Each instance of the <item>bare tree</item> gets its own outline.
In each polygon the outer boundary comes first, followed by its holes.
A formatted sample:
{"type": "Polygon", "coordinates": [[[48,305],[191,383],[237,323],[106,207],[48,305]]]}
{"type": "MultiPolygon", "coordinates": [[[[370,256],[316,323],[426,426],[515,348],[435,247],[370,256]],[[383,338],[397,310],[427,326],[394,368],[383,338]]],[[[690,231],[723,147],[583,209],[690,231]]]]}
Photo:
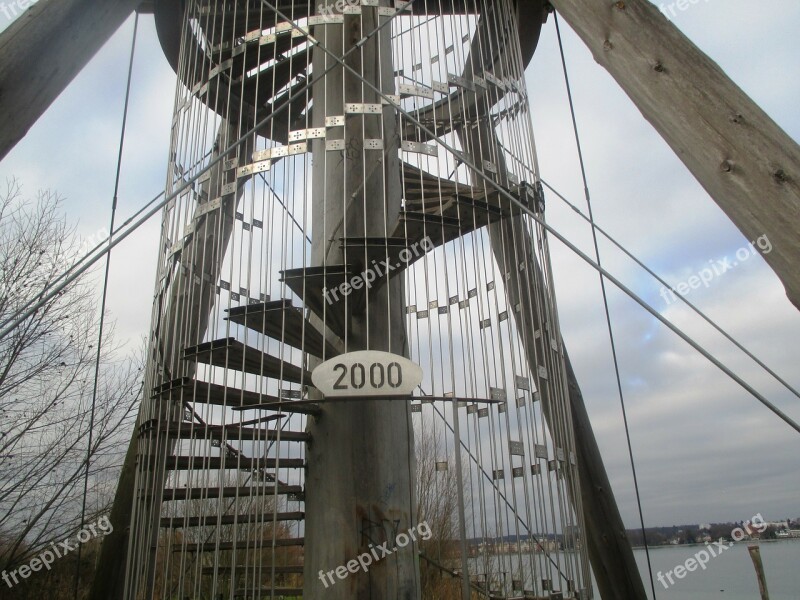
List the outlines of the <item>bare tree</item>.
{"type": "MultiPolygon", "coordinates": [[[[417,511],[419,521],[428,523],[432,534],[429,540],[419,542],[422,555],[421,572],[422,599],[447,600],[461,598],[461,583],[451,575],[460,568],[458,545],[459,533],[456,519],[458,512],[458,479],[455,460],[452,456],[445,460],[439,457],[446,456],[442,428],[415,428],[417,511]]],[[[461,480],[466,491],[467,479],[466,470],[461,480]]]]}
{"type": "MultiPolygon", "coordinates": [[[[141,383],[141,358],[125,359],[109,333],[104,341],[98,388],[92,447],[87,449],[92,404],[98,320],[95,291],[85,278],[69,286],[0,341],[0,569],[14,568],[52,541],[65,540],[79,528],[87,450],[90,463],[90,490],[87,520],[107,510],[135,414],[141,383]]],[[[10,181],[0,199],[0,322],[12,318],[26,302],[41,295],[56,278],[74,262],[77,244],[74,232],[60,214],[60,198],[52,192],[40,192],[35,202],[25,201],[17,181],[10,181]]]]}

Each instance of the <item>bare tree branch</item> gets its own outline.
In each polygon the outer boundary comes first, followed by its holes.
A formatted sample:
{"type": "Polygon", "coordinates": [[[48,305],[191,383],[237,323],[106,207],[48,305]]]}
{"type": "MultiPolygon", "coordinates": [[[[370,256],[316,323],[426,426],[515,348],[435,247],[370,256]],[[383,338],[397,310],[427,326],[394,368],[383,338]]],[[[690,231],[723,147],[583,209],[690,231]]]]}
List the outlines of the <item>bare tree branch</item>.
{"type": "MultiPolygon", "coordinates": [[[[123,349],[113,341],[113,326],[106,324],[98,385],[92,448],[86,448],[89,432],[99,316],[96,301],[97,291],[91,284],[91,274],[85,275],[28,318],[0,342],[0,532],[0,569],[13,568],[54,541],[62,541],[80,529],[80,512],[87,456],[90,464],[88,505],[94,514],[106,512],[113,497],[113,487],[107,484],[115,479],[124,458],[115,446],[127,446],[141,391],[142,349],[132,358],[124,356],[123,349]]],[[[74,262],[79,241],[60,213],[60,198],[50,191],[40,192],[34,202],[25,201],[19,183],[13,179],[0,194],[0,320],[8,320],[30,297],[40,297],[63,270],[74,262]]]]}

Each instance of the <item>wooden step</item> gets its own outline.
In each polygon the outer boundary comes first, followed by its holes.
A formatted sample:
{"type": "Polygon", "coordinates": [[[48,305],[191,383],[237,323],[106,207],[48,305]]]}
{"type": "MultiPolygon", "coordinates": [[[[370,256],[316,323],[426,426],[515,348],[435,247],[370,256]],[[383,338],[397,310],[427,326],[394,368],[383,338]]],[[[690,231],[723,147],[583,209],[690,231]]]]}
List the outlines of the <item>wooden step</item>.
{"type": "Polygon", "coordinates": [[[434,247],[438,247],[463,235],[462,226],[458,218],[414,211],[401,210],[397,226],[392,236],[395,238],[404,237],[412,244],[428,238],[434,247]]]}
{"type": "Polygon", "coordinates": [[[435,199],[438,206],[440,198],[443,204],[451,196],[459,195],[474,198],[483,196],[481,190],[462,183],[458,184],[445,178],[440,177],[404,161],[402,174],[403,180],[403,198],[406,203],[420,201],[424,198],[429,202],[435,199]]]}
{"type": "MultiPolygon", "coordinates": [[[[232,63],[230,71],[237,78],[243,73],[248,72],[266,62],[279,59],[283,55],[306,42],[304,37],[288,35],[280,35],[273,38],[261,37],[237,44],[232,48],[228,46],[222,47],[216,46],[213,56],[216,65],[231,59],[232,63]]],[[[251,24],[258,21],[250,21],[251,24]]]]}
{"type": "MultiPolygon", "coordinates": [[[[273,429],[252,428],[233,425],[204,425],[188,423],[181,423],[161,427],[161,433],[169,437],[177,439],[207,439],[224,440],[228,442],[241,441],[275,441],[279,440],[289,442],[306,442],[310,440],[310,435],[304,432],[286,431],[280,431],[280,433],[273,429]]],[[[148,434],[149,430],[143,429],[142,435],[148,434]]]]}
{"type": "Polygon", "coordinates": [[[344,300],[340,295],[338,301],[333,293],[343,284],[352,282],[359,272],[350,265],[332,265],[321,267],[309,267],[282,271],[282,280],[319,319],[337,336],[344,339],[351,315],[358,313],[364,307],[364,288],[353,290],[344,300]]]}
{"type": "MultiPolygon", "coordinates": [[[[471,191],[462,194],[454,186],[449,196],[444,192],[439,192],[434,188],[420,194],[416,197],[406,197],[403,214],[394,235],[402,238],[401,232],[407,232],[409,242],[415,242],[427,236],[435,246],[439,246],[503,218],[507,214],[496,202],[499,195],[495,194],[495,203],[486,202],[482,193],[471,191]],[[434,217],[442,217],[440,221],[434,217]]],[[[464,185],[465,190],[471,189],[464,185]]]]}
{"type": "Polygon", "coordinates": [[[229,457],[169,456],[166,460],[166,469],[175,471],[198,470],[213,470],[236,469],[249,471],[259,469],[294,468],[305,468],[305,459],[295,458],[283,458],[279,460],[274,458],[263,458],[229,457]]]}
{"type": "Polygon", "coordinates": [[[290,485],[280,485],[276,486],[248,486],[238,487],[234,486],[218,487],[200,487],[165,489],[163,493],[163,501],[171,501],[228,498],[246,498],[277,495],[302,494],[303,490],[302,486],[290,485]]]}
{"type": "Polygon", "coordinates": [[[216,515],[210,515],[186,517],[165,517],[161,518],[161,527],[176,529],[190,527],[207,527],[221,525],[248,524],[268,524],[275,520],[283,522],[286,521],[302,521],[305,517],[305,513],[298,511],[294,512],[280,512],[274,515],[268,512],[261,514],[225,515],[219,517],[216,515]]]}
{"type": "Polygon", "coordinates": [[[366,281],[370,281],[369,291],[364,294],[372,295],[384,285],[390,279],[401,274],[415,262],[424,256],[426,252],[421,246],[414,246],[405,238],[357,237],[349,237],[340,239],[340,245],[345,255],[347,262],[354,265],[361,273],[361,278],[366,281]],[[408,255],[401,257],[404,253],[408,255]]]}
{"type": "MultiPolygon", "coordinates": [[[[208,36],[217,39],[229,40],[242,37],[257,28],[259,24],[265,29],[275,28],[276,23],[282,22],[281,17],[270,11],[266,11],[264,6],[259,4],[259,0],[239,0],[225,5],[221,3],[208,9],[202,9],[200,20],[208,36]]],[[[292,3],[281,0],[276,0],[273,5],[296,21],[309,15],[308,7],[302,3],[292,3]]],[[[290,36],[292,31],[288,31],[278,37],[290,36]]]]}
{"type": "Polygon", "coordinates": [[[270,575],[273,569],[276,574],[303,574],[305,568],[301,565],[275,565],[274,567],[268,564],[258,565],[260,566],[246,565],[239,565],[235,567],[229,566],[205,567],[201,568],[201,574],[206,575],[212,575],[215,573],[229,573],[234,570],[242,574],[259,574],[270,575]]]}
{"type": "Polygon", "coordinates": [[[307,371],[288,362],[272,356],[252,347],[247,346],[234,338],[230,337],[207,342],[184,349],[184,360],[240,371],[293,383],[310,383],[310,375],[307,371]]]}
{"type": "MultiPolygon", "coordinates": [[[[403,167],[404,207],[409,211],[453,217],[459,219],[464,234],[502,218],[518,215],[521,210],[513,205],[507,198],[492,187],[475,187],[442,179],[405,162],[403,167]]],[[[519,201],[532,208],[538,203],[534,201],[535,187],[523,182],[506,190],[519,201]]]]}
{"type": "Polygon", "coordinates": [[[226,423],[226,425],[233,426],[245,427],[255,425],[261,425],[265,423],[273,422],[285,418],[287,415],[279,414],[266,415],[243,421],[236,422],[232,423],[226,423]]]}
{"type": "Polygon", "coordinates": [[[320,358],[330,358],[340,353],[335,348],[305,317],[303,308],[292,306],[290,299],[284,299],[263,303],[245,305],[228,310],[228,320],[320,358]]]}
{"type": "Polygon", "coordinates": [[[298,414],[317,415],[321,414],[321,407],[315,402],[307,400],[286,400],[280,401],[276,401],[259,405],[246,407],[235,407],[231,409],[238,412],[250,410],[264,410],[290,412],[298,414]]]}
{"type": "Polygon", "coordinates": [[[240,541],[240,542],[198,543],[176,544],[173,548],[173,552],[211,552],[237,550],[270,550],[273,546],[273,542],[275,547],[287,547],[304,546],[304,538],[279,538],[275,540],[269,539],[240,541]]]}
{"type": "Polygon", "coordinates": [[[401,267],[401,261],[400,256],[403,251],[409,249],[407,238],[359,237],[340,238],[340,246],[345,254],[345,259],[359,271],[363,272],[369,269],[376,270],[375,263],[381,271],[385,271],[383,263],[388,260],[390,266],[401,267]]]}
{"type": "Polygon", "coordinates": [[[311,404],[306,401],[298,402],[285,398],[281,400],[278,397],[221,385],[200,381],[187,377],[183,377],[165,383],[155,388],[152,398],[158,397],[175,401],[199,403],[221,406],[226,406],[236,411],[253,410],[272,410],[284,412],[304,414],[319,414],[320,410],[318,405],[311,404]]]}
{"type": "MultiPolygon", "coordinates": [[[[292,83],[296,78],[306,76],[310,63],[311,52],[306,48],[300,50],[292,55],[290,59],[282,57],[267,67],[251,75],[245,75],[243,82],[237,81],[241,86],[242,97],[246,99],[257,98],[266,100],[275,98],[276,94],[292,83]]],[[[307,102],[309,95],[301,94],[300,99],[307,102]]],[[[238,79],[242,75],[241,71],[235,74],[238,79]]]]}
{"type": "Polygon", "coordinates": [[[195,380],[189,377],[184,377],[169,381],[155,388],[152,397],[159,397],[184,402],[200,403],[237,408],[243,408],[278,401],[276,397],[202,381],[195,380]]]}
{"type": "Polygon", "coordinates": [[[250,600],[274,599],[279,600],[282,598],[291,598],[302,597],[303,593],[303,588],[278,587],[273,588],[263,588],[259,590],[252,590],[246,589],[234,591],[233,598],[246,598],[250,600]]]}

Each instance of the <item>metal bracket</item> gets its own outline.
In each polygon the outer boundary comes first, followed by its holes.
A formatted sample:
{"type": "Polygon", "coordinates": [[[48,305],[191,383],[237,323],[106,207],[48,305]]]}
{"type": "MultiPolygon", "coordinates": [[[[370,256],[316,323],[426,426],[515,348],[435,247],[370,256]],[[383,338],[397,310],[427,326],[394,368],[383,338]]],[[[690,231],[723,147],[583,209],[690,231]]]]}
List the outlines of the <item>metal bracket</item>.
{"type": "Polygon", "coordinates": [[[236,193],[238,186],[237,182],[232,182],[222,186],[221,192],[222,196],[228,195],[236,193]]]}
{"type": "Polygon", "coordinates": [[[293,131],[289,133],[288,140],[291,142],[296,142],[311,139],[324,139],[326,135],[326,131],[324,127],[319,128],[313,128],[293,131]]]}
{"type": "Polygon", "coordinates": [[[448,74],[448,83],[451,85],[461,87],[470,91],[475,92],[475,85],[471,82],[464,78],[453,74],[448,74]]]}
{"type": "Polygon", "coordinates": [[[209,81],[224,71],[232,67],[233,63],[232,59],[227,59],[212,69],[209,73],[209,81]]]}
{"type": "Polygon", "coordinates": [[[424,86],[409,84],[400,84],[398,87],[398,91],[401,96],[416,96],[428,99],[433,99],[434,95],[433,90],[424,86]]]}
{"type": "Polygon", "coordinates": [[[500,388],[496,388],[490,387],[489,389],[490,395],[491,400],[497,400],[504,401],[508,398],[505,390],[500,388]]]}
{"type": "Polygon", "coordinates": [[[336,24],[344,24],[344,16],[340,14],[335,14],[333,15],[316,15],[308,17],[308,25],[311,26],[323,25],[336,24]]]}
{"type": "Polygon", "coordinates": [[[382,114],[383,105],[379,103],[347,103],[345,106],[345,114],[382,114]]]}
{"type": "Polygon", "coordinates": [[[345,140],[341,139],[336,140],[326,140],[326,151],[332,151],[345,150],[346,146],[345,140]]]}
{"type": "Polygon", "coordinates": [[[221,206],[221,198],[217,198],[210,201],[199,205],[195,213],[195,218],[198,218],[220,208],[221,206]]]}
{"type": "Polygon", "coordinates": [[[264,161],[257,162],[241,167],[237,169],[237,178],[247,177],[251,175],[268,171],[271,167],[271,160],[262,160],[264,161]]]}
{"type": "Polygon", "coordinates": [[[384,143],[382,139],[364,139],[364,150],[384,150],[384,143]]]}
{"type": "Polygon", "coordinates": [[[438,148],[434,145],[429,145],[421,142],[403,141],[401,145],[402,150],[406,152],[425,154],[429,156],[436,157],[438,156],[438,148]]]}
{"type": "Polygon", "coordinates": [[[544,214],[546,206],[545,199],[544,188],[540,180],[533,184],[527,182],[523,182],[511,190],[514,195],[517,196],[520,202],[538,214],[544,214]]]}

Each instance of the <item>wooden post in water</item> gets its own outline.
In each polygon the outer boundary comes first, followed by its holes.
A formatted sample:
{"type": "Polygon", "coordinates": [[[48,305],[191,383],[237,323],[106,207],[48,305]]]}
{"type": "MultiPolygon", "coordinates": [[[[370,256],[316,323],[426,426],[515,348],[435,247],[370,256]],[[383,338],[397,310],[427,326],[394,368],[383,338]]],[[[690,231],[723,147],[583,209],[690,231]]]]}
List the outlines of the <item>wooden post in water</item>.
{"type": "Polygon", "coordinates": [[[759,588],[761,600],[769,600],[769,594],[768,592],[766,578],[760,551],[760,545],[752,544],[747,547],[754,565],[759,583],[759,588]]]}

